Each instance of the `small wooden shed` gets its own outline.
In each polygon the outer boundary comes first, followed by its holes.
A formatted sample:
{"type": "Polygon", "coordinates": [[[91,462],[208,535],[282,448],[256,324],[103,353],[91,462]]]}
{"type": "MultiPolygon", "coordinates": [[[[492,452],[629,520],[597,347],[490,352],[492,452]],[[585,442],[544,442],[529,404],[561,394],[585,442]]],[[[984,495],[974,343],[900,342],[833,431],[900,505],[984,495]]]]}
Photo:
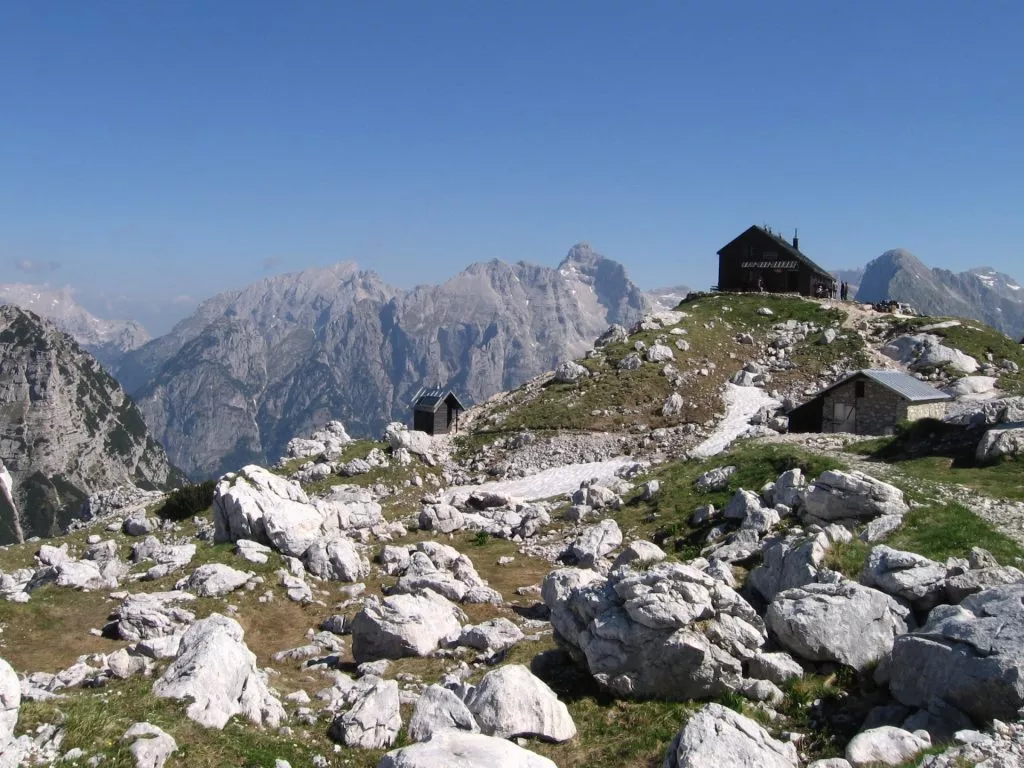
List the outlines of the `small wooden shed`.
{"type": "Polygon", "coordinates": [[[422,389],[413,397],[413,429],[435,435],[458,431],[459,413],[465,410],[464,406],[452,390],[437,388],[435,389],[422,389]]]}
{"type": "Polygon", "coordinates": [[[790,432],[850,433],[868,435],[880,435],[893,434],[899,422],[928,418],[943,419],[950,396],[908,374],[889,370],[864,369],[853,373],[817,394],[812,400],[790,411],[790,432]]]}

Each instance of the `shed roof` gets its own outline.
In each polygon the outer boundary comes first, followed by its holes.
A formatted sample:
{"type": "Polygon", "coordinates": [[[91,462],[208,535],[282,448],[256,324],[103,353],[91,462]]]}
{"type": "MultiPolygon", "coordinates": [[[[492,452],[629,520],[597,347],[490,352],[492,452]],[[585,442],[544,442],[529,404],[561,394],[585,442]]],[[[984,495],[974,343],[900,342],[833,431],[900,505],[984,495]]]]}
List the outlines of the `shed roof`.
{"type": "Polygon", "coordinates": [[[465,407],[458,398],[451,390],[440,388],[427,389],[422,387],[413,398],[413,404],[414,408],[430,410],[436,410],[441,404],[452,400],[451,405],[461,410],[466,410],[465,407]]]}
{"type": "Polygon", "coordinates": [[[873,369],[864,369],[854,372],[821,392],[820,396],[859,376],[866,376],[911,402],[922,402],[950,400],[951,396],[908,374],[897,371],[873,369]]]}
{"type": "Polygon", "coordinates": [[[718,252],[719,253],[733,243],[742,238],[752,231],[757,232],[771,239],[787,254],[797,259],[825,278],[826,277],[834,282],[836,280],[829,272],[818,265],[811,259],[778,234],[767,230],[759,226],[755,225],[750,227],[738,236],[721,248],[718,252]]]}

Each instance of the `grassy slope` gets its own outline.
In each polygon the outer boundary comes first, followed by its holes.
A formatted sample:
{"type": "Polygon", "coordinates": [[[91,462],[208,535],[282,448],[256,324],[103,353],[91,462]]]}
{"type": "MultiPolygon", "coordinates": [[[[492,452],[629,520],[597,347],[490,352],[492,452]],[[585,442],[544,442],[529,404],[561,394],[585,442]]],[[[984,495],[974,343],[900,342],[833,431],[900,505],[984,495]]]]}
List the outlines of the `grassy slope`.
{"type": "MultiPolygon", "coordinates": [[[[789,296],[724,294],[704,297],[678,306],[689,315],[677,327],[688,332],[685,336],[672,335],[666,330],[637,332],[627,343],[612,344],[603,349],[603,358],[580,361],[593,375],[577,384],[549,383],[540,387],[527,385],[516,391],[508,401],[477,421],[477,431],[507,432],[522,429],[612,430],[643,424],[655,428],[683,422],[704,423],[721,410],[720,388],[751,354],[751,348],[737,343],[735,336],[741,332],[750,333],[759,341],[764,341],[776,323],[790,318],[826,327],[841,323],[845,315],[839,310],[827,309],[815,302],[789,296]],[[660,335],[674,352],[676,367],[683,372],[714,366],[709,376],[694,376],[682,388],[686,406],[681,416],[666,420],[659,411],[673,388],[661,373],[664,364],[646,363],[636,371],[620,371],[616,367],[619,361],[633,351],[637,340],[651,346],[660,335]],[[675,348],[674,341],[680,338],[691,344],[687,353],[675,348]],[[757,310],[764,306],[774,311],[772,316],[758,315],[757,310]],[[486,416],[500,414],[496,424],[486,416]]],[[[773,387],[785,390],[793,381],[816,378],[817,372],[840,361],[850,361],[850,365],[863,365],[866,359],[860,353],[864,343],[853,333],[830,345],[819,345],[820,334],[814,334],[793,350],[792,358],[800,367],[794,372],[775,373],[773,387]]]]}

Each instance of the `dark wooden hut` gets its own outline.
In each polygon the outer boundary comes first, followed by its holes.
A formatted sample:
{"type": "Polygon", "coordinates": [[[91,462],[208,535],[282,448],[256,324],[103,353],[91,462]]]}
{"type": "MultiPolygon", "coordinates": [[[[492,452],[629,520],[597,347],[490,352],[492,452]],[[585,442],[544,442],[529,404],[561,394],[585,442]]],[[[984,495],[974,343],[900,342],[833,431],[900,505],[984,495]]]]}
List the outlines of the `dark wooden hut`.
{"type": "Polygon", "coordinates": [[[799,250],[799,241],[795,233],[792,244],[774,231],[757,226],[752,226],[719,250],[719,277],[717,290],[730,292],[798,293],[802,295],[827,297],[835,295],[835,278],[799,250]]]}
{"type": "Polygon", "coordinates": [[[458,431],[459,413],[465,410],[464,406],[455,394],[451,390],[437,389],[421,389],[413,399],[413,429],[435,435],[458,431]]]}

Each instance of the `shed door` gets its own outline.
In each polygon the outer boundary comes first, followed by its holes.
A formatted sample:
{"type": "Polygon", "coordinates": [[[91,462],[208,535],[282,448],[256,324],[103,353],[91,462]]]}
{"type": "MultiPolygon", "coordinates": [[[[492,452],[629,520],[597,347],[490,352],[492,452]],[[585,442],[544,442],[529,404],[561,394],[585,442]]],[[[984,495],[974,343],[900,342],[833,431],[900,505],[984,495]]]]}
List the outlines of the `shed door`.
{"type": "Polygon", "coordinates": [[[856,409],[854,405],[839,403],[834,404],[834,429],[837,432],[850,433],[856,433],[856,409]]]}

